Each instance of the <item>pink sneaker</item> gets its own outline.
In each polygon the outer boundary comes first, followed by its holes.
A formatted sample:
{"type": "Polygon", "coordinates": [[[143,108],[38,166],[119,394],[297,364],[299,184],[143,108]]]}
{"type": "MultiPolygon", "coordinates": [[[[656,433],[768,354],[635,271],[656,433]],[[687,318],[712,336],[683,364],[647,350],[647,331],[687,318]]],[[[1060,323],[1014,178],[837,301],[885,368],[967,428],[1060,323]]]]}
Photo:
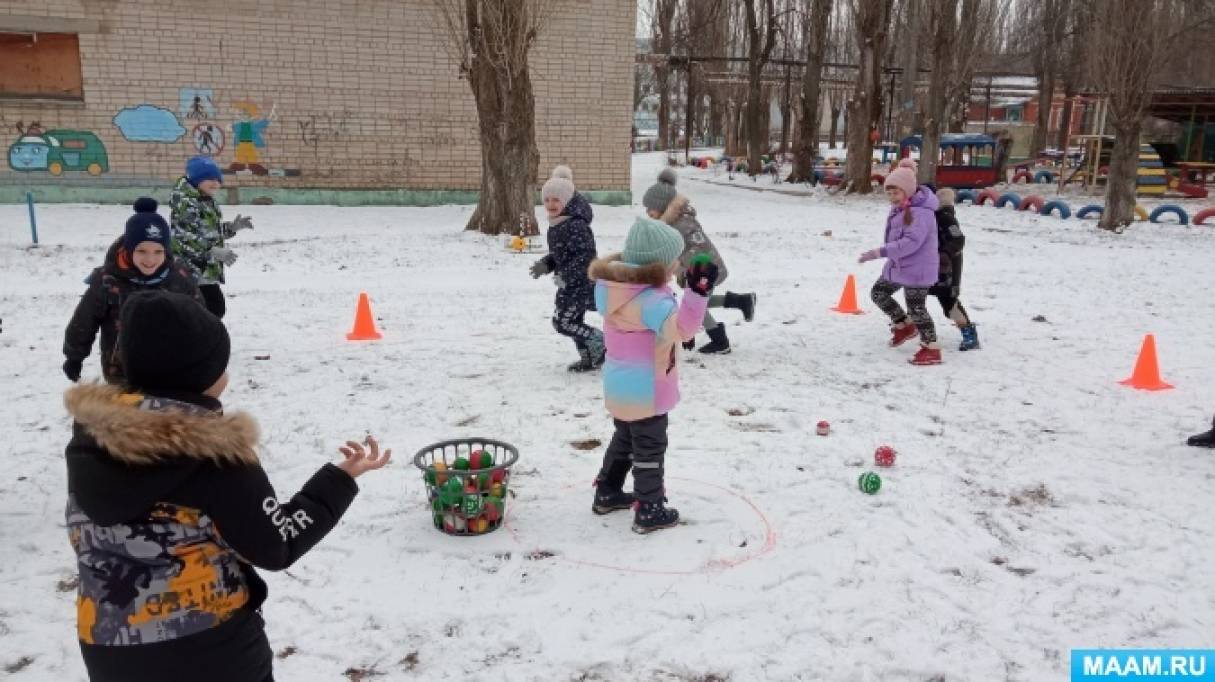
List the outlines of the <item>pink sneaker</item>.
{"type": "Polygon", "coordinates": [[[907,324],[903,326],[891,326],[892,337],[889,343],[890,347],[897,347],[918,336],[918,330],[913,324],[907,324]]]}

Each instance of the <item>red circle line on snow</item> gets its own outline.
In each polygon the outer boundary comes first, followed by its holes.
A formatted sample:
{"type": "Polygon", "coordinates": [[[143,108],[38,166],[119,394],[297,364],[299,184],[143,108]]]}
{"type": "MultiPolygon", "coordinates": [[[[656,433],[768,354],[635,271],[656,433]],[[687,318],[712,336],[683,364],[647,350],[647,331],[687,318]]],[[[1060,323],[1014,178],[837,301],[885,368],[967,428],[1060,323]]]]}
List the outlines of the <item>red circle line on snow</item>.
{"type": "MultiPolygon", "coordinates": [[[[733,559],[720,559],[710,561],[700,568],[691,570],[670,570],[648,569],[614,565],[571,558],[562,554],[554,555],[558,558],[575,565],[640,574],[681,576],[701,574],[716,570],[725,570],[734,568],[769,553],[775,548],[777,535],[768,518],[750,498],[722,486],[694,479],[678,477],[667,477],[671,480],[688,482],[712,488],[730,495],[740,500],[748,506],[760,520],[764,529],[764,543],[757,552],[733,559]]],[[[514,505],[509,505],[502,525],[508,530],[515,541],[522,545],[523,541],[515,529],[509,522],[514,505]]],[[[566,486],[565,491],[583,487],[578,484],[566,486]]]]}

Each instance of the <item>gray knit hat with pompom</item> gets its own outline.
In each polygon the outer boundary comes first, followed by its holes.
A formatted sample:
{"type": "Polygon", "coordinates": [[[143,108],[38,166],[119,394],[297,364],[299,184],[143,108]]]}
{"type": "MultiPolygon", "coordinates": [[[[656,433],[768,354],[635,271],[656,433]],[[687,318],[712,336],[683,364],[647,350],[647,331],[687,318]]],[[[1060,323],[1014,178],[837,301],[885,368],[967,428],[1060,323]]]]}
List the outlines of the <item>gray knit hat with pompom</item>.
{"type": "Polygon", "coordinates": [[[645,208],[661,213],[665,212],[667,208],[677,195],[676,185],[677,176],[673,168],[666,168],[658,174],[658,181],[645,192],[642,202],[645,208]]]}

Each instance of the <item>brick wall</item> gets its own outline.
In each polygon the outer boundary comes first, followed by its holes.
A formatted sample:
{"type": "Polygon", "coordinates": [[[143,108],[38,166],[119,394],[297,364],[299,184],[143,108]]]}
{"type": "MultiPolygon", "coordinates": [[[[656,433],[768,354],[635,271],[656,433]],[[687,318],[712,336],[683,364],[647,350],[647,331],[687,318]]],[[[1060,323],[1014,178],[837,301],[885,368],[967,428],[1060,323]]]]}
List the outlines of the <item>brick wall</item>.
{"type": "MultiPolygon", "coordinates": [[[[445,190],[478,188],[480,163],[475,110],[467,82],[461,80],[427,0],[287,0],[184,2],[177,0],[0,0],[0,30],[78,31],[84,87],[84,103],[0,99],[0,181],[91,183],[114,186],[172,180],[181,174],[185,160],[210,144],[221,167],[237,161],[236,129],[258,130],[261,140],[241,153],[242,160],[265,169],[266,175],[242,173],[227,179],[243,187],[445,190]],[[35,122],[43,132],[57,128],[94,134],[104,148],[108,169],[92,176],[87,170],[63,170],[57,178],[45,170],[16,172],[8,148],[22,137],[17,128],[35,122]],[[202,97],[202,107],[192,112],[193,94],[202,97]]],[[[542,178],[555,163],[570,163],[580,189],[628,190],[636,0],[566,0],[531,54],[542,178]]]]}

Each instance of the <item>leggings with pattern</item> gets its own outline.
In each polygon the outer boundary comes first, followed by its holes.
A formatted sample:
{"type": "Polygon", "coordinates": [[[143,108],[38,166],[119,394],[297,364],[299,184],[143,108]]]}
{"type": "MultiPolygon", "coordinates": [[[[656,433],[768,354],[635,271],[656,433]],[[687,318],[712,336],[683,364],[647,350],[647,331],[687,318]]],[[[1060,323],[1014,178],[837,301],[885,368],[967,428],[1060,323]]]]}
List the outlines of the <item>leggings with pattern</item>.
{"type": "Polygon", "coordinates": [[[934,323],[926,308],[926,301],[929,291],[929,287],[908,287],[880,278],[872,287],[871,296],[874,303],[896,324],[900,324],[909,318],[919,331],[922,343],[929,344],[937,341],[934,323]],[[908,311],[906,313],[892,296],[900,289],[904,289],[908,311]]]}

